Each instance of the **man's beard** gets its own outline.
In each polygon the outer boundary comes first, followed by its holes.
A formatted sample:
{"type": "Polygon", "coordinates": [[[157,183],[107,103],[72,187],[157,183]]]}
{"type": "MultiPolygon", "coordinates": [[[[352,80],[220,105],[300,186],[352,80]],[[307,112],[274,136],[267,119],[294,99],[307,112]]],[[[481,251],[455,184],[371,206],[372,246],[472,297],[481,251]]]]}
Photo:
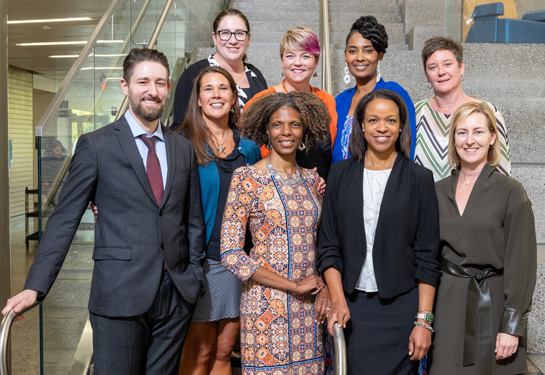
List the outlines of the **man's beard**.
{"type": "Polygon", "coordinates": [[[145,122],[152,122],[160,119],[163,115],[165,107],[165,101],[161,101],[160,107],[155,110],[149,109],[142,105],[142,101],[150,99],[155,101],[158,99],[155,97],[147,96],[147,97],[136,100],[129,95],[129,101],[130,107],[135,116],[145,122]]]}

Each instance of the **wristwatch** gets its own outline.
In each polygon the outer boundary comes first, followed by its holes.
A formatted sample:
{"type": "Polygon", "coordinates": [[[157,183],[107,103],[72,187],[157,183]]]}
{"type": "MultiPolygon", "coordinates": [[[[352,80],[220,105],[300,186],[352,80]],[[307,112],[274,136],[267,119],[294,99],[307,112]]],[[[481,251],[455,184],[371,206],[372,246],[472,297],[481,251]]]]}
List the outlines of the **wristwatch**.
{"type": "Polygon", "coordinates": [[[415,317],[415,318],[424,320],[425,322],[430,324],[433,323],[434,319],[434,315],[432,313],[423,311],[424,312],[419,312],[415,317]]]}

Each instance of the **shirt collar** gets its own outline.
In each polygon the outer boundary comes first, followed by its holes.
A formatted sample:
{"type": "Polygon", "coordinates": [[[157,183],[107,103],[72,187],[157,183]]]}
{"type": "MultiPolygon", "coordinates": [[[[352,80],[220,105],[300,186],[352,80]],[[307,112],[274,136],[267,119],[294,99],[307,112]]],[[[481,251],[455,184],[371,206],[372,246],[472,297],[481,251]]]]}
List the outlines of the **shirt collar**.
{"type": "Polygon", "coordinates": [[[128,109],[124,116],[128,123],[132,133],[135,138],[139,137],[141,135],[145,135],[149,137],[153,136],[157,136],[161,141],[164,141],[164,137],[160,120],[159,120],[157,129],[152,136],[148,135],[132,115],[128,109]]]}

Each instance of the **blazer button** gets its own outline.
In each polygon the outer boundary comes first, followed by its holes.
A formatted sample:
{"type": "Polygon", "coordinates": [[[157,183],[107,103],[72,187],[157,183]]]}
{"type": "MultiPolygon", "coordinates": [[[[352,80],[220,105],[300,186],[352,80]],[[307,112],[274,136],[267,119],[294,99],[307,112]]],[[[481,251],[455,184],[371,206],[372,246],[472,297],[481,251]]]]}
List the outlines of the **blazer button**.
{"type": "Polygon", "coordinates": [[[160,246],[163,251],[165,247],[163,243],[162,242],[160,246]]]}
{"type": "Polygon", "coordinates": [[[160,215],[162,217],[164,213],[163,213],[162,209],[159,213],[159,217],[160,215]]]}

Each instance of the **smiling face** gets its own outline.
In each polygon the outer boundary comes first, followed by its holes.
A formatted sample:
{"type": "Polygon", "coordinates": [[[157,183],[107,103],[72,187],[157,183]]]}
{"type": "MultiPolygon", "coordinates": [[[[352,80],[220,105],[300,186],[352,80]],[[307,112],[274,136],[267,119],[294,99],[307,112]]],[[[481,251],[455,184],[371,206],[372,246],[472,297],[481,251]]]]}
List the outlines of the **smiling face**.
{"type": "Polygon", "coordinates": [[[300,115],[296,110],[290,107],[281,107],[271,116],[267,131],[269,137],[273,152],[279,155],[291,155],[296,153],[297,149],[301,143],[303,138],[304,132],[303,126],[300,115]]]}
{"type": "Polygon", "coordinates": [[[496,133],[489,130],[487,118],[483,113],[473,113],[458,123],[455,129],[453,129],[456,152],[460,159],[462,166],[477,166],[484,164],[488,161],[488,154],[490,147],[496,142],[496,133]]]}
{"type": "Polygon", "coordinates": [[[205,121],[213,121],[224,118],[224,119],[228,120],[229,113],[236,100],[227,78],[222,73],[208,73],[202,77],[200,82],[198,104],[202,111],[202,116],[205,121]]]}
{"type": "Polygon", "coordinates": [[[435,93],[446,94],[455,90],[461,89],[462,85],[462,77],[465,71],[465,66],[463,61],[459,65],[455,56],[451,51],[445,50],[438,50],[429,57],[426,63],[426,69],[425,69],[427,80],[432,86],[435,93]]]}
{"type": "Polygon", "coordinates": [[[348,41],[345,51],[345,59],[349,72],[357,79],[376,79],[378,63],[383,58],[384,54],[381,52],[377,52],[369,39],[364,39],[359,32],[353,32],[348,41]]]}
{"type": "Polygon", "coordinates": [[[319,59],[316,55],[303,50],[294,51],[286,50],[281,57],[282,68],[287,82],[293,85],[303,84],[308,85],[312,76],[318,65],[319,59]]]}
{"type": "Polygon", "coordinates": [[[245,23],[243,19],[237,16],[224,16],[218,24],[218,28],[212,34],[215,47],[220,58],[226,61],[241,61],[250,43],[250,34],[248,34],[246,40],[242,41],[237,40],[234,34],[226,41],[221,40],[217,30],[227,30],[233,33],[240,31],[248,31],[245,23]]]}
{"type": "Polygon", "coordinates": [[[396,103],[387,99],[375,99],[368,104],[365,110],[362,126],[367,144],[368,150],[376,154],[391,153],[395,152],[395,145],[400,133],[401,125],[400,120],[399,109],[396,103]]]}
{"type": "Polygon", "coordinates": [[[124,94],[128,96],[129,102],[129,108],[132,114],[135,118],[147,123],[153,122],[157,120],[163,115],[170,86],[167,69],[159,63],[154,61],[142,61],[135,66],[129,82],[125,81],[125,79],[121,79],[121,86],[124,94]]]}

